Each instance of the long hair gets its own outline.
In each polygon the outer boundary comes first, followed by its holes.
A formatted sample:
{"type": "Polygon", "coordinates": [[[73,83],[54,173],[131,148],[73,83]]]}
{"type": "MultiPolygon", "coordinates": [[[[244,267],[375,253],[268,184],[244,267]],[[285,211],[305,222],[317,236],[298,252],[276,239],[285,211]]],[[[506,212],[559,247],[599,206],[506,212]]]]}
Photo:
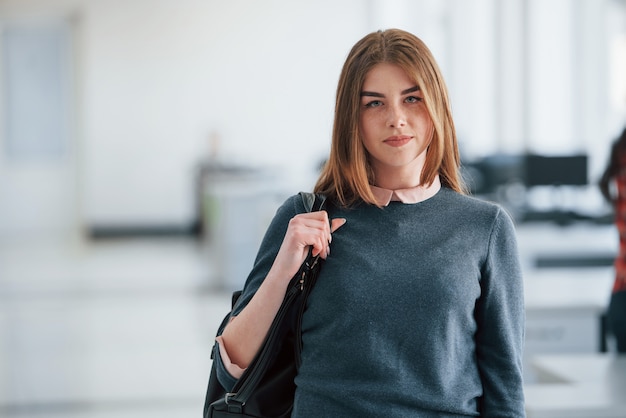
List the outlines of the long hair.
{"type": "Polygon", "coordinates": [[[600,190],[605,199],[610,202],[614,202],[617,196],[612,195],[610,187],[610,182],[626,169],[626,128],[625,128],[618,139],[616,139],[612,146],[608,163],[600,179],[599,184],[600,190]]]}
{"type": "Polygon", "coordinates": [[[359,126],[360,106],[360,95],[366,74],[378,63],[390,63],[400,66],[421,89],[426,107],[434,127],[433,137],[427,150],[425,163],[421,173],[420,184],[429,186],[439,174],[442,185],[461,193],[466,190],[460,175],[460,158],[454,124],[446,86],[439,68],[430,50],[420,39],[408,32],[396,29],[389,29],[368,34],[354,45],[347,57],[341,72],[337,89],[330,155],[322,170],[314,189],[314,192],[323,193],[342,206],[349,206],[362,201],[371,204],[378,205],[370,187],[373,180],[373,172],[364,146],[362,142],[359,126]]]}

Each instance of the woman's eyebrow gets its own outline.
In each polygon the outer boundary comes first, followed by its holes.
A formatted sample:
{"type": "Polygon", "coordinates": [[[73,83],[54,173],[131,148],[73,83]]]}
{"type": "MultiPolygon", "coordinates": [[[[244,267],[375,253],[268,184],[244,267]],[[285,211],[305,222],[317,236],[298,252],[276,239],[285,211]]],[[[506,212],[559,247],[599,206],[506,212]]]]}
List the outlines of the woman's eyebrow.
{"type": "Polygon", "coordinates": [[[374,92],[366,91],[362,91],[360,94],[361,97],[367,96],[370,97],[378,97],[382,98],[386,97],[383,94],[374,92]]]}
{"type": "Polygon", "coordinates": [[[415,86],[408,89],[402,91],[401,93],[402,95],[410,93],[419,91],[421,90],[419,86],[415,86]]]}
{"type": "MultiPolygon", "coordinates": [[[[382,98],[386,97],[383,94],[375,92],[367,91],[362,91],[360,94],[361,98],[366,96],[371,97],[378,97],[382,98]]],[[[416,86],[406,89],[401,92],[402,95],[415,92],[420,91],[420,87],[419,86],[416,86]]]]}

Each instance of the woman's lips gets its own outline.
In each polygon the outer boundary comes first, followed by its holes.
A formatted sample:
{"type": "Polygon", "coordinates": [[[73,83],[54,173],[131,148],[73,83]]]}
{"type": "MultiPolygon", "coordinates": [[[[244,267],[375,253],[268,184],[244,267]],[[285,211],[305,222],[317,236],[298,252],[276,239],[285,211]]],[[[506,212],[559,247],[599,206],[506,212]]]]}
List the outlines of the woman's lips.
{"type": "Polygon", "coordinates": [[[406,144],[407,143],[412,139],[412,137],[407,135],[400,135],[396,136],[392,136],[385,139],[384,142],[388,145],[395,147],[399,147],[406,144]]]}

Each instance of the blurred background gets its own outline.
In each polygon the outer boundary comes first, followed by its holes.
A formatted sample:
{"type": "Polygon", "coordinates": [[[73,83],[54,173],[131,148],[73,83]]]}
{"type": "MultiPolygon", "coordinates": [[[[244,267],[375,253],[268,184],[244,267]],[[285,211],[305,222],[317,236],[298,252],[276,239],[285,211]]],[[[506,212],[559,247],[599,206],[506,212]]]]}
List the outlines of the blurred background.
{"type": "MultiPolygon", "coordinates": [[[[619,246],[611,211],[595,186],[608,159],[610,145],[626,124],[626,0],[226,0],[0,0],[0,417],[199,417],[211,362],[209,355],[216,328],[229,307],[230,292],[242,286],[262,235],[277,206],[289,195],[311,188],[329,148],[336,84],[343,61],[353,43],[372,30],[397,27],[414,32],[430,46],[448,82],[466,176],[475,196],[502,203],[516,219],[525,272],[527,318],[526,355],[585,353],[611,353],[602,320],[612,284],[612,260],[619,246]]],[[[531,366],[527,368],[529,386],[539,381],[531,366]]]]}

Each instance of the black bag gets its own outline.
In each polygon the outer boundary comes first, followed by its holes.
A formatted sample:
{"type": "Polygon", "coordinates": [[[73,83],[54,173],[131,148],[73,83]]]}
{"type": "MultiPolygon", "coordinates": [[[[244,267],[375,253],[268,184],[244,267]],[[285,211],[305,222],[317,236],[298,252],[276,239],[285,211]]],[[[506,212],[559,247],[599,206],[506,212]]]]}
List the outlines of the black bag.
{"type": "MultiPolygon", "coordinates": [[[[294,379],[300,364],[301,340],[301,322],[307,298],[317,278],[320,266],[319,256],[313,257],[310,249],[309,254],[297,274],[290,280],[285,297],[261,347],[253,360],[229,393],[222,387],[217,378],[215,363],[212,366],[205,401],[203,418],[247,417],[268,418],[290,417],[292,409],[295,391],[294,379]]],[[[325,196],[309,193],[300,193],[306,210],[310,212],[322,210],[325,202],[325,196]]],[[[228,313],[220,326],[218,333],[224,328],[230,316],[228,313]]],[[[233,294],[233,306],[242,291],[238,291],[233,294]]]]}

